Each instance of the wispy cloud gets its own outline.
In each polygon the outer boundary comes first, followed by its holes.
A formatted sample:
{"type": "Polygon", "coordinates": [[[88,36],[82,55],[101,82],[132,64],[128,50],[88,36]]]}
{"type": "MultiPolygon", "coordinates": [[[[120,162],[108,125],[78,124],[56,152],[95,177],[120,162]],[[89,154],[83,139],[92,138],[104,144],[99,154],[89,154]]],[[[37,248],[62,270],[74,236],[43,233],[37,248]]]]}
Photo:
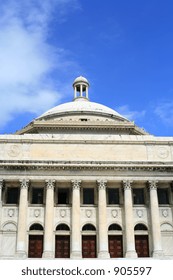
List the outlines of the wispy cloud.
{"type": "Polygon", "coordinates": [[[158,104],[154,110],[154,112],[160,119],[165,125],[169,126],[173,126],[173,103],[171,100],[170,102],[166,101],[167,102],[163,102],[159,104],[158,104]]]}
{"type": "Polygon", "coordinates": [[[119,112],[119,113],[128,119],[132,121],[135,121],[140,119],[144,117],[146,113],[146,111],[145,110],[139,111],[134,110],[134,111],[130,109],[128,105],[125,105],[121,106],[115,109],[119,112]]]}
{"type": "Polygon", "coordinates": [[[56,86],[51,76],[54,71],[60,71],[65,67],[69,67],[70,63],[66,55],[66,50],[53,46],[48,42],[49,24],[55,18],[61,22],[67,19],[67,13],[73,9],[78,8],[78,0],[18,0],[7,0],[1,5],[0,18],[0,102],[1,106],[0,115],[0,127],[4,126],[13,118],[14,114],[28,112],[38,114],[54,105],[61,97],[60,89],[57,92],[57,84],[60,84],[60,81],[56,80],[56,86]]]}

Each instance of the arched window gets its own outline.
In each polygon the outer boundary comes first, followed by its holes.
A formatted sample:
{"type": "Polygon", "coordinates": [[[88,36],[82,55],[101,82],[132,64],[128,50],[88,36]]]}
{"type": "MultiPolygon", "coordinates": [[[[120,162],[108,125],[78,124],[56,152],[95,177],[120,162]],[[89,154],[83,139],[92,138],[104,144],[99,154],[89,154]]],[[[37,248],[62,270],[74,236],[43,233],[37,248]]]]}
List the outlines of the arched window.
{"type": "Polygon", "coordinates": [[[117,224],[111,224],[108,229],[110,231],[121,231],[122,230],[121,226],[120,226],[117,224]]]}
{"type": "Polygon", "coordinates": [[[38,230],[43,231],[43,229],[42,225],[38,224],[34,224],[30,226],[30,230],[38,230]]]}
{"type": "Polygon", "coordinates": [[[92,224],[87,224],[83,226],[82,231],[96,231],[95,225],[94,227],[92,224]]]}
{"type": "Polygon", "coordinates": [[[146,226],[143,224],[137,224],[134,229],[135,230],[148,230],[146,226]]]}
{"type": "Polygon", "coordinates": [[[60,224],[56,227],[56,231],[62,231],[60,230],[65,231],[70,231],[70,227],[69,229],[68,225],[64,224],[60,224]]]}

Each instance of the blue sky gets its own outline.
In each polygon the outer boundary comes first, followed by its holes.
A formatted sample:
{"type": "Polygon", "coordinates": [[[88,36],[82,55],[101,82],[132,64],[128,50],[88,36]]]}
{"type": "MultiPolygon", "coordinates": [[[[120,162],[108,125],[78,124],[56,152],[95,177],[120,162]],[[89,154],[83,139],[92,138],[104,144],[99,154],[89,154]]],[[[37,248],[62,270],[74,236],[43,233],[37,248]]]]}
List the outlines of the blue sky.
{"type": "Polygon", "coordinates": [[[73,97],[72,82],[78,76],[83,74],[90,82],[89,96],[91,101],[102,103],[124,115],[151,134],[158,136],[173,136],[173,7],[173,0],[110,0],[104,1],[96,0],[0,0],[0,102],[1,106],[0,115],[0,134],[12,133],[26,125],[32,120],[47,110],[61,103],[71,101],[73,97]]]}

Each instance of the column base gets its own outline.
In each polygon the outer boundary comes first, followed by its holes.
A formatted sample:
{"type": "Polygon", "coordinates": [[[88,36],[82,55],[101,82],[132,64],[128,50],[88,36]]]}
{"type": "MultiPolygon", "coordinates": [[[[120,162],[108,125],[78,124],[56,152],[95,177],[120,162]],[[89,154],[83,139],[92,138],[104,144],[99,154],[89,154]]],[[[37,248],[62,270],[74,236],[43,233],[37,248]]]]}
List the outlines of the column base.
{"type": "Polygon", "coordinates": [[[24,251],[17,251],[15,255],[16,258],[19,259],[26,259],[27,257],[27,253],[24,251]]]}
{"type": "Polygon", "coordinates": [[[127,251],[125,255],[125,258],[137,258],[138,257],[136,251],[127,251]]]}
{"type": "Polygon", "coordinates": [[[106,259],[110,258],[110,254],[106,251],[100,251],[98,254],[98,258],[101,259],[106,259]]]}
{"type": "Polygon", "coordinates": [[[155,258],[159,258],[164,256],[164,255],[162,250],[156,250],[152,252],[152,257],[155,258]]]}
{"type": "Polygon", "coordinates": [[[51,251],[46,251],[44,252],[43,253],[42,258],[43,258],[47,259],[45,258],[50,259],[54,258],[54,253],[51,251]]]}
{"type": "Polygon", "coordinates": [[[73,259],[81,259],[82,257],[82,255],[80,251],[75,251],[71,252],[70,258],[73,259]]]}

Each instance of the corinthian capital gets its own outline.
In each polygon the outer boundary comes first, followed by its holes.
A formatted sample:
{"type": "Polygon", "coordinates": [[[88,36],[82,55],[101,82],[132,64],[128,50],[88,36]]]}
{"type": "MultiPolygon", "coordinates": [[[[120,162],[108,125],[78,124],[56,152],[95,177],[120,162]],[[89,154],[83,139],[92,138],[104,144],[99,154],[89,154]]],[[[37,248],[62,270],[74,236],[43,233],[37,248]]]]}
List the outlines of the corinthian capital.
{"type": "Polygon", "coordinates": [[[75,189],[80,189],[81,185],[81,180],[71,180],[72,186],[73,191],[75,189]]]}
{"type": "Polygon", "coordinates": [[[148,181],[149,190],[156,190],[158,186],[158,181],[154,180],[150,180],[152,181],[148,181]]]}
{"type": "Polygon", "coordinates": [[[124,190],[131,189],[132,187],[132,185],[133,181],[131,180],[123,180],[123,186],[124,190]]]}
{"type": "Polygon", "coordinates": [[[46,189],[54,189],[55,185],[55,180],[51,179],[45,181],[46,185],[46,189]]]}
{"type": "Polygon", "coordinates": [[[107,184],[107,180],[97,180],[97,185],[99,190],[104,189],[106,189],[107,184]]]}
{"type": "Polygon", "coordinates": [[[29,186],[29,180],[27,179],[23,179],[19,181],[20,183],[21,190],[22,189],[27,189],[29,186]]]}

